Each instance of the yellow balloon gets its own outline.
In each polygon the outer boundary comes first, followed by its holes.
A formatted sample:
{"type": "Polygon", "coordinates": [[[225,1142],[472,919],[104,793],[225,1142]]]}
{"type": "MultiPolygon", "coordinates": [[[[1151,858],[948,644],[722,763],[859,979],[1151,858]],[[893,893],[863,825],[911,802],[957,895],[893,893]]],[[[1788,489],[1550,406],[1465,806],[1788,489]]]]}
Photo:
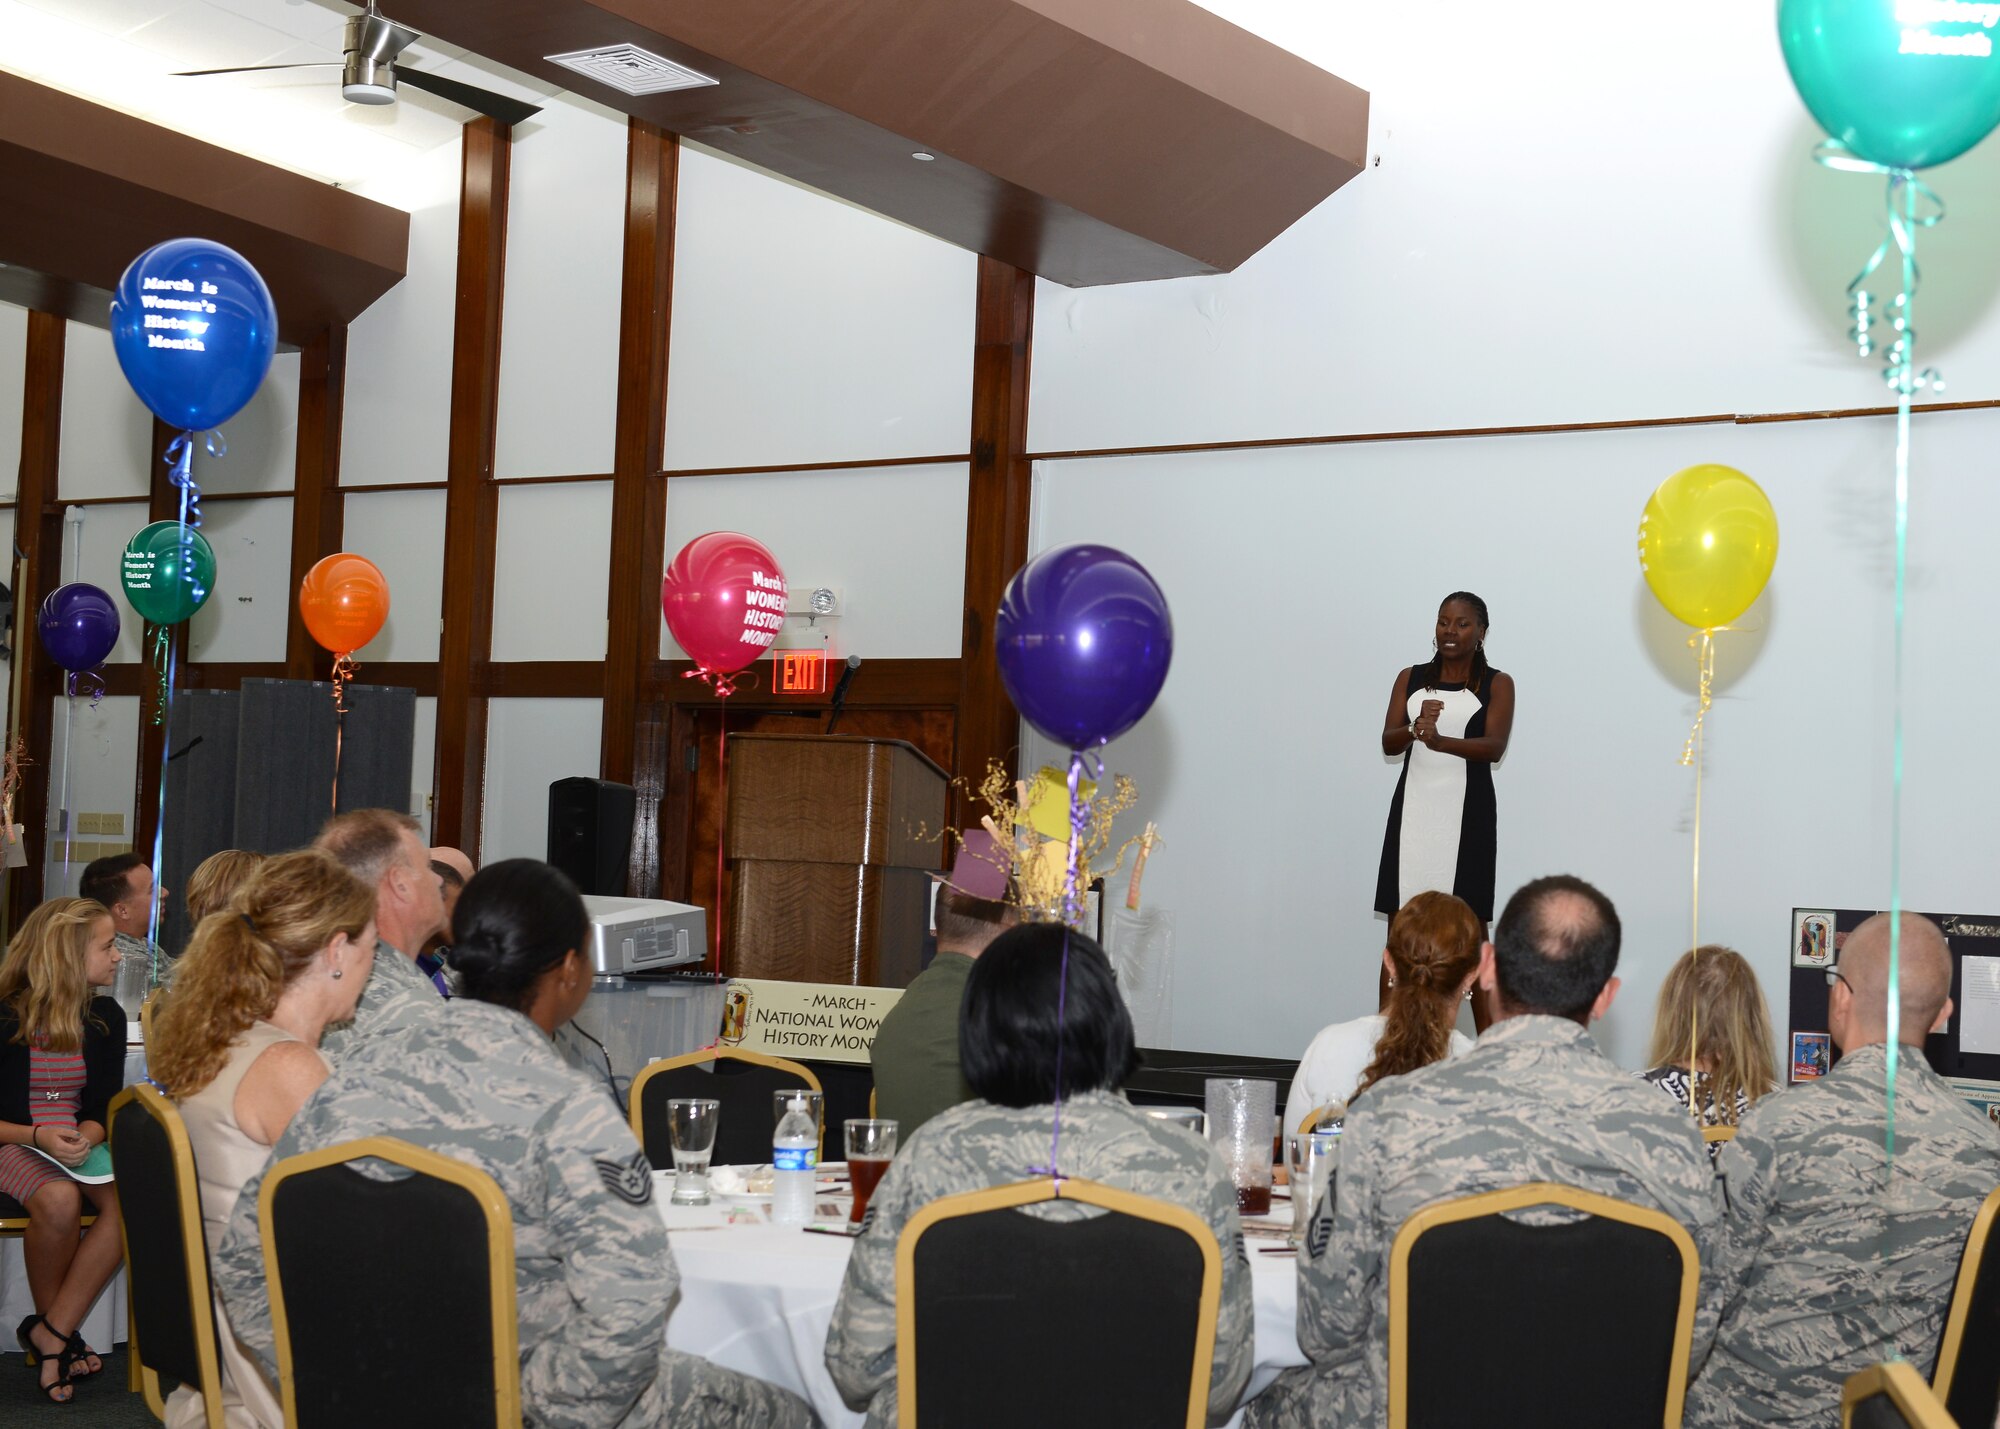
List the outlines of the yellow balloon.
{"type": "Polygon", "coordinates": [[[1726,625],[1746,612],[1768,582],[1778,552],[1778,527],[1774,508],[1757,483],[1740,471],[1723,465],[1703,464],[1684,469],[1665,480],[1648,499],[1639,529],[1639,558],[1645,578],[1654,595],[1672,615],[1698,630],[1726,625]]]}

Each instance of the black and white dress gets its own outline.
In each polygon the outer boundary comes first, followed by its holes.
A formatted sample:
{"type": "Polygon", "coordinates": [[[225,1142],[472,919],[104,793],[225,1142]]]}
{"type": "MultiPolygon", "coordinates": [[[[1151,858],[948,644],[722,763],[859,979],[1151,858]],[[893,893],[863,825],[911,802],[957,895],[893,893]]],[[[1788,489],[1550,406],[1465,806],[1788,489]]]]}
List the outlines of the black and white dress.
{"type": "MultiPolygon", "coordinates": [[[[1448,891],[1466,902],[1484,923],[1493,917],[1497,818],[1491,764],[1435,751],[1415,740],[1406,752],[1388,818],[1381,858],[1375,910],[1391,916],[1418,891],[1448,891]]],[[[1460,683],[1424,684],[1433,666],[1427,661],[1412,668],[1404,687],[1406,714],[1414,722],[1426,700],[1440,700],[1444,706],[1435,724],[1441,737],[1473,740],[1485,736],[1488,704],[1498,671],[1484,671],[1477,692],[1460,683]]]]}

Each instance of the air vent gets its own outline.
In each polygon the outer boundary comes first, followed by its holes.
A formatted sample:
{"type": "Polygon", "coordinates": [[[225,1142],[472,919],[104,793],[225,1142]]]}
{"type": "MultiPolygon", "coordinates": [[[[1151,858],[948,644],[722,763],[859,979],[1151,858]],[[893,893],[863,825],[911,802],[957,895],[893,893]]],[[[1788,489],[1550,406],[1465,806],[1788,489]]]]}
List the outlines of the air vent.
{"type": "Polygon", "coordinates": [[[607,47],[546,56],[547,60],[629,95],[646,95],[719,84],[715,78],[628,43],[607,47]]]}

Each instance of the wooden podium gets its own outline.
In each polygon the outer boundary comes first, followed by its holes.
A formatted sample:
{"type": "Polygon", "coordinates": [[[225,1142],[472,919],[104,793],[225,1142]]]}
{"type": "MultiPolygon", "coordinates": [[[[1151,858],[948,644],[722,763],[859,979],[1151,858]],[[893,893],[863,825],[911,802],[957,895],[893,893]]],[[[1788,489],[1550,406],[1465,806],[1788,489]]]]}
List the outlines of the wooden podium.
{"type": "Polygon", "coordinates": [[[854,736],[730,734],[725,854],[733,865],[728,911],[731,976],[903,988],[918,973],[928,923],[931,871],[939,867],[949,779],[945,771],[907,742],[854,736]]]}

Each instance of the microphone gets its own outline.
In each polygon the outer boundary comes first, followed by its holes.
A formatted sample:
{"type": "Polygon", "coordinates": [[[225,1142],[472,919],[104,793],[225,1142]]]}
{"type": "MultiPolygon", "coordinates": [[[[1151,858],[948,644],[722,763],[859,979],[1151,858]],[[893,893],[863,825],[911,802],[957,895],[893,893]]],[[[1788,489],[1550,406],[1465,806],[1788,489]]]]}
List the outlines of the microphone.
{"type": "Polygon", "coordinates": [[[831,712],[825,733],[831,734],[842,713],[850,684],[862,661],[860,655],[851,655],[847,658],[845,667],[836,684],[831,699],[831,712]]]}

